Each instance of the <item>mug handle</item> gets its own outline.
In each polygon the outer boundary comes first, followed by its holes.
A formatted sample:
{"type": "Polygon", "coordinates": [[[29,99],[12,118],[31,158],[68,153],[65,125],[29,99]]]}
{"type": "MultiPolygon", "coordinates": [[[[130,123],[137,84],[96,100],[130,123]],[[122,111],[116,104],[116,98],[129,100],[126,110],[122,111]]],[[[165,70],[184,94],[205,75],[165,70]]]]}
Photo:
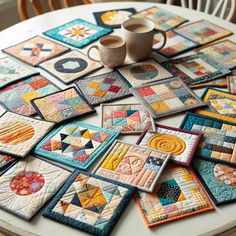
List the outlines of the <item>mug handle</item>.
{"type": "Polygon", "coordinates": [[[99,47],[96,45],[94,45],[90,47],[87,52],[87,55],[89,59],[96,62],[100,62],[100,60],[98,60],[94,58],[93,59],[90,55],[90,52],[93,48],[98,50],[99,52],[99,47]]]}
{"type": "Polygon", "coordinates": [[[154,34],[160,34],[158,33],[162,34],[163,38],[164,39],[162,44],[159,48],[155,48],[155,50],[159,50],[158,51],[162,49],[165,45],[167,40],[166,33],[167,32],[157,29],[155,29],[154,34]]]}

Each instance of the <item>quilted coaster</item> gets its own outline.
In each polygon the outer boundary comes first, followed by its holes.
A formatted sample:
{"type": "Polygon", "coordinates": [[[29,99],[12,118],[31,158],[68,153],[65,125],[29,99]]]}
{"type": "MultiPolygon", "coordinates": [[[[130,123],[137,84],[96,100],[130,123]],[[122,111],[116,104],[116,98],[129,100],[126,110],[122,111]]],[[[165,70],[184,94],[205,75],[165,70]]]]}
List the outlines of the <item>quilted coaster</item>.
{"type": "Polygon", "coordinates": [[[22,42],[18,44],[7,48],[2,51],[28,64],[35,66],[44,61],[63,53],[70,50],[68,47],[59,44],[55,42],[40,36],[36,36],[32,38],[22,42]]]}
{"type": "Polygon", "coordinates": [[[88,173],[75,171],[63,187],[44,211],[43,215],[47,217],[70,226],[83,230],[93,235],[100,235],[98,236],[108,235],[112,229],[131,199],[134,188],[129,187],[111,180],[107,179],[88,173]]]}
{"type": "Polygon", "coordinates": [[[40,67],[58,79],[65,84],[71,83],[73,81],[89,73],[102,67],[102,64],[95,62],[91,60],[86,56],[78,51],[74,50],[71,51],[53,59],[52,59],[40,64],[40,67]]]}
{"type": "Polygon", "coordinates": [[[208,102],[209,100],[210,105],[207,107],[196,111],[196,113],[201,114],[208,116],[209,116],[232,122],[232,123],[236,123],[236,95],[232,94],[219,90],[211,88],[206,88],[202,96],[202,98],[204,102],[208,102]]]}
{"type": "Polygon", "coordinates": [[[201,132],[203,133],[203,138],[200,144],[196,153],[196,157],[199,157],[211,161],[217,162],[221,162],[224,164],[232,165],[236,166],[236,125],[232,123],[218,119],[196,114],[187,113],[182,123],[180,128],[187,130],[201,132]]]}
{"type": "Polygon", "coordinates": [[[173,127],[156,124],[156,131],[148,131],[148,128],[144,130],[137,142],[138,146],[147,147],[158,150],[170,153],[172,154],[172,160],[177,163],[182,165],[189,166],[202,137],[202,134],[197,132],[187,131],[177,128],[173,128],[173,127]]]}
{"type": "Polygon", "coordinates": [[[0,102],[9,110],[18,114],[24,115],[28,116],[33,115],[36,113],[35,109],[31,106],[30,101],[35,98],[47,95],[48,94],[58,91],[59,89],[56,85],[39,74],[38,76],[34,76],[19,82],[17,82],[2,89],[0,89],[0,102]]]}
{"type": "Polygon", "coordinates": [[[133,8],[127,8],[125,9],[120,9],[110,10],[98,12],[93,13],[95,18],[98,25],[106,27],[115,28],[119,28],[121,27],[121,23],[125,20],[132,14],[136,13],[136,10],[133,8]]]}
{"type": "Polygon", "coordinates": [[[193,163],[194,164],[194,168],[197,174],[209,195],[216,205],[222,205],[228,203],[235,202],[236,200],[236,177],[235,179],[236,173],[236,168],[231,167],[226,165],[214,163],[212,162],[199,159],[195,159],[193,163]]]}
{"type": "MultiPolygon", "coordinates": [[[[183,36],[178,34],[173,31],[168,31],[167,33],[166,31],[167,40],[165,45],[163,49],[156,51],[160,54],[168,58],[173,57],[191,50],[196,47],[198,46],[198,44],[183,36]]],[[[157,49],[158,48],[162,45],[163,37],[161,34],[155,34],[154,39],[153,46],[153,50],[157,49]]]]}
{"type": "Polygon", "coordinates": [[[96,174],[126,184],[136,187],[141,190],[148,192],[152,192],[169,159],[170,159],[170,154],[164,152],[142,147],[136,146],[138,145],[129,144],[119,140],[116,140],[110,148],[105,154],[100,162],[95,169],[96,174]]]}
{"type": "Polygon", "coordinates": [[[198,89],[207,87],[211,87],[226,88],[228,87],[227,80],[226,78],[223,78],[219,79],[207,82],[194,85],[190,85],[190,88],[193,89],[198,89]]]}
{"type": "Polygon", "coordinates": [[[227,76],[227,80],[229,92],[233,94],[236,94],[236,69],[235,71],[235,75],[233,75],[227,76]]]}
{"type": "Polygon", "coordinates": [[[11,155],[19,157],[24,157],[28,154],[47,132],[51,129],[54,124],[53,123],[40,120],[20,115],[10,112],[5,112],[0,118],[0,152],[2,153],[11,155]]]}
{"type": "Polygon", "coordinates": [[[128,65],[118,68],[118,70],[132,86],[136,86],[164,79],[168,78],[173,77],[173,75],[161,65],[156,61],[154,59],[150,59],[145,61],[128,65]]]}
{"type": "Polygon", "coordinates": [[[90,104],[94,105],[98,105],[105,102],[117,100],[131,95],[130,91],[129,90],[130,86],[124,78],[116,71],[112,71],[107,73],[106,73],[86,78],[82,78],[75,82],[81,94],[83,94],[89,102],[90,104]]]}
{"type": "Polygon", "coordinates": [[[50,199],[66,180],[70,175],[71,173],[61,168],[44,161],[33,156],[27,156],[27,158],[18,162],[14,165],[6,172],[0,177],[0,208],[4,210],[8,211],[18,216],[27,220],[30,220],[45,203],[50,199]]]}
{"type": "Polygon", "coordinates": [[[137,191],[135,195],[135,199],[144,220],[148,227],[152,227],[161,224],[170,222],[176,220],[213,210],[215,210],[204,190],[201,186],[197,178],[194,173],[191,169],[178,166],[168,166],[158,182],[155,191],[152,193],[148,193],[137,191]]]}
{"type": "Polygon", "coordinates": [[[190,23],[179,28],[175,29],[176,32],[194,41],[199,44],[203,45],[214,41],[219,39],[230,35],[234,33],[226,29],[206,20],[201,20],[199,21],[190,23]]]}
{"type": "Polygon", "coordinates": [[[4,169],[11,164],[16,161],[16,159],[8,155],[4,155],[0,154],[0,171],[4,169]]]}
{"type": "Polygon", "coordinates": [[[197,54],[185,57],[180,58],[166,62],[162,63],[163,66],[175,76],[177,76],[180,78],[187,84],[193,85],[198,84],[204,82],[208,82],[222,77],[226,75],[231,73],[231,71],[221,63],[214,60],[210,57],[206,55],[201,53],[202,54],[197,54]]]}
{"type": "Polygon", "coordinates": [[[147,18],[151,20],[155,23],[156,28],[162,30],[167,31],[178,26],[183,23],[188,21],[187,19],[179,16],[175,14],[160,8],[154,6],[154,7],[149,8],[135,14],[130,17],[135,18],[147,18]]]}
{"type": "Polygon", "coordinates": [[[132,88],[130,90],[139,102],[143,104],[143,105],[151,114],[154,118],[158,118],[167,116],[198,107],[205,105],[200,98],[191,91],[184,83],[181,79],[177,78],[173,78],[160,81],[156,82],[146,85],[144,85],[132,88]]]}
{"type": "Polygon", "coordinates": [[[4,57],[6,58],[0,58],[0,88],[1,88],[9,84],[25,78],[34,75],[39,74],[39,72],[28,66],[18,61],[12,59],[8,57],[4,57]]]}
{"type": "Polygon", "coordinates": [[[55,129],[50,133],[39,143],[35,149],[35,153],[42,156],[78,169],[86,170],[101,155],[111,144],[118,136],[120,133],[109,130],[78,121],[74,121],[66,124],[64,124],[55,129]]]}
{"type": "Polygon", "coordinates": [[[92,112],[96,112],[92,106],[81,96],[75,87],[71,87],[66,89],[43,97],[37,98],[31,101],[33,106],[37,112],[39,116],[47,121],[49,121],[57,123],[68,120],[69,119],[88,114],[92,112]]]}
{"type": "Polygon", "coordinates": [[[147,124],[152,123],[148,130],[155,130],[155,125],[153,120],[149,113],[144,109],[142,105],[138,104],[103,104],[101,105],[102,117],[102,127],[113,130],[115,130],[119,131],[124,134],[135,134],[140,133],[146,128],[147,124]]]}
{"type": "Polygon", "coordinates": [[[59,41],[72,46],[74,47],[81,48],[95,41],[101,37],[110,33],[114,30],[107,28],[101,27],[78,18],[72,21],[52,29],[48,31],[44,32],[45,35],[59,41]]]}

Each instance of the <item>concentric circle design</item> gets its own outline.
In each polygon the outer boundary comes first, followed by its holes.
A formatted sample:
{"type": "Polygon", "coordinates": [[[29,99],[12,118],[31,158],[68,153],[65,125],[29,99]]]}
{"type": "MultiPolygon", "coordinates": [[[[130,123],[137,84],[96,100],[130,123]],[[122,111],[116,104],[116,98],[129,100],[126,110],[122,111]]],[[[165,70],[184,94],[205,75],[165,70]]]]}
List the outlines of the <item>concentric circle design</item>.
{"type": "Polygon", "coordinates": [[[216,179],[220,182],[226,185],[235,186],[236,186],[236,168],[235,168],[221,164],[216,164],[214,167],[213,172],[216,179]]]}
{"type": "Polygon", "coordinates": [[[145,64],[141,65],[133,66],[130,68],[130,72],[133,77],[138,80],[149,80],[154,78],[158,75],[158,71],[153,65],[149,64],[145,64]]]}
{"type": "Polygon", "coordinates": [[[88,65],[87,61],[86,61],[81,58],[65,58],[56,62],[54,65],[55,70],[62,73],[77,73],[82,71],[86,69],[88,65]]]}

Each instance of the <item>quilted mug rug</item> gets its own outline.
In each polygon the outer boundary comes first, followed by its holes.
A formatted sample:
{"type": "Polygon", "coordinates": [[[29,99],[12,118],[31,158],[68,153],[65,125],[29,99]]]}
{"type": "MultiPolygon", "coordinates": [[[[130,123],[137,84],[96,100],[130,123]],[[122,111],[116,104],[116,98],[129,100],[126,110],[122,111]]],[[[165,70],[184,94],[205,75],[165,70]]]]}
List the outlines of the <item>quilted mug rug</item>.
{"type": "Polygon", "coordinates": [[[226,29],[206,20],[201,20],[199,21],[190,23],[178,28],[174,31],[192,40],[197,43],[202,45],[207,44],[214,41],[230,35],[234,33],[226,29]]]}
{"type": "Polygon", "coordinates": [[[63,83],[66,84],[70,83],[79,78],[89,73],[102,67],[102,64],[95,62],[91,60],[86,56],[80,52],[76,50],[73,50],[60,56],[52,59],[40,64],[40,67],[55,77],[63,83]]]}
{"type": "Polygon", "coordinates": [[[187,19],[170,12],[160,8],[154,6],[154,7],[149,8],[139,12],[138,13],[131,16],[133,18],[147,18],[151,20],[155,23],[155,27],[158,29],[165,31],[167,31],[178,26],[183,23],[188,21],[187,19]]]}
{"type": "Polygon", "coordinates": [[[236,200],[236,193],[235,195],[236,187],[236,168],[221,164],[199,159],[195,159],[193,163],[194,165],[194,169],[209,195],[215,204],[216,205],[222,205],[228,203],[235,202],[236,200]]]}
{"type": "Polygon", "coordinates": [[[21,115],[30,116],[36,114],[36,112],[30,102],[31,100],[57,91],[60,90],[57,86],[47,79],[40,75],[36,75],[38,76],[33,76],[22,81],[17,82],[11,85],[9,85],[2,89],[0,89],[0,103],[10,111],[14,112],[21,115]]]}
{"type": "Polygon", "coordinates": [[[124,79],[122,75],[116,71],[112,71],[110,72],[93,76],[85,78],[82,78],[75,82],[81,94],[88,100],[90,104],[94,105],[98,105],[105,102],[117,100],[131,95],[129,88],[131,87],[128,82],[124,79]]]}
{"type": "Polygon", "coordinates": [[[34,152],[39,155],[58,162],[65,164],[74,168],[85,170],[99,157],[111,144],[118,136],[120,133],[105,129],[82,122],[78,121],[74,121],[66,124],[63,124],[57,128],[53,129],[36,147],[34,152]]]}
{"type": "Polygon", "coordinates": [[[193,89],[198,89],[207,87],[211,87],[226,88],[228,87],[227,80],[226,78],[223,78],[219,79],[207,82],[194,85],[190,85],[190,88],[193,89]]]}
{"type": "Polygon", "coordinates": [[[187,131],[177,128],[173,128],[173,127],[156,124],[156,131],[148,131],[148,129],[144,130],[137,142],[138,145],[142,147],[147,147],[158,150],[170,153],[172,154],[171,159],[175,162],[181,165],[189,166],[193,157],[202,138],[202,134],[197,132],[187,131]]]}
{"type": "Polygon", "coordinates": [[[11,156],[7,155],[4,155],[0,154],[0,171],[4,169],[10,165],[14,162],[17,160],[11,156]]]}
{"type": "Polygon", "coordinates": [[[210,57],[202,53],[198,54],[180,58],[166,62],[162,63],[163,66],[175,76],[177,76],[183,80],[186,84],[191,86],[192,85],[198,84],[204,82],[208,82],[222,77],[231,73],[229,69],[219,62],[214,60],[210,57]]]}
{"type": "Polygon", "coordinates": [[[92,106],[81,96],[75,87],[71,87],[64,90],[38,98],[35,99],[31,101],[32,104],[35,109],[40,117],[45,120],[57,123],[80,116],[92,113],[92,112],[96,112],[92,106]]]}
{"type": "Polygon", "coordinates": [[[134,134],[141,133],[146,127],[150,122],[151,124],[149,128],[151,130],[155,130],[155,126],[154,121],[150,115],[150,113],[145,110],[142,105],[138,104],[102,104],[101,106],[102,118],[102,127],[113,130],[115,130],[119,131],[124,134],[134,134]]]}
{"type": "Polygon", "coordinates": [[[229,92],[233,94],[236,94],[236,69],[235,71],[235,75],[233,75],[227,76],[227,80],[229,92]]]}
{"type": "Polygon", "coordinates": [[[74,47],[81,48],[95,41],[101,37],[110,33],[113,31],[112,29],[99,26],[78,18],[74,20],[62,25],[44,32],[45,35],[59,41],[74,47]]]}
{"type": "Polygon", "coordinates": [[[54,124],[53,123],[40,120],[20,115],[10,112],[5,112],[0,118],[0,153],[7,154],[19,157],[25,157],[34,147],[46,134],[50,130],[54,124]]]}
{"type": "Polygon", "coordinates": [[[200,144],[196,153],[196,157],[199,157],[203,159],[215,162],[221,162],[224,164],[236,166],[236,124],[232,123],[211,117],[207,117],[202,115],[187,113],[182,123],[180,128],[187,130],[199,132],[203,132],[203,138],[200,144]]]}
{"type": "Polygon", "coordinates": [[[169,159],[171,154],[160,151],[155,150],[148,148],[140,147],[136,145],[129,144],[119,140],[116,140],[110,148],[105,154],[102,159],[96,167],[94,172],[98,175],[129,185],[136,187],[141,190],[148,192],[152,192],[169,159]]]}
{"type": "Polygon", "coordinates": [[[132,193],[134,192],[134,188],[92,174],[83,172],[75,171],[71,176],[63,187],[50,203],[43,213],[43,216],[50,218],[54,220],[84,231],[94,235],[103,236],[108,235],[113,228],[132,197],[132,193]]]}
{"type": "Polygon", "coordinates": [[[71,173],[61,168],[44,161],[33,156],[28,156],[23,160],[19,161],[0,177],[0,208],[18,216],[26,220],[30,220],[37,212],[56,192],[71,174],[71,173]]]}
{"type": "Polygon", "coordinates": [[[10,58],[11,57],[7,57],[3,58],[0,58],[0,88],[2,88],[7,85],[9,84],[25,78],[29,77],[33,75],[39,74],[40,73],[33,68],[32,68],[20,62],[10,58]]]}
{"type": "Polygon", "coordinates": [[[146,193],[138,190],[135,194],[135,199],[139,209],[145,222],[148,227],[151,227],[176,220],[181,219],[212,210],[215,210],[204,190],[201,186],[197,178],[192,170],[188,168],[177,166],[168,166],[158,182],[155,191],[152,193],[146,193]]]}
{"type": "Polygon", "coordinates": [[[135,97],[150,113],[154,118],[159,118],[167,116],[195,108],[205,105],[199,97],[192,91],[187,87],[181,79],[177,78],[167,79],[162,81],[158,81],[150,84],[131,88],[130,90],[135,97]]]}
{"type": "Polygon", "coordinates": [[[119,73],[121,73],[124,77],[132,86],[136,86],[164,79],[169,78],[174,76],[154,59],[150,59],[145,61],[128,65],[118,68],[119,73]]]}

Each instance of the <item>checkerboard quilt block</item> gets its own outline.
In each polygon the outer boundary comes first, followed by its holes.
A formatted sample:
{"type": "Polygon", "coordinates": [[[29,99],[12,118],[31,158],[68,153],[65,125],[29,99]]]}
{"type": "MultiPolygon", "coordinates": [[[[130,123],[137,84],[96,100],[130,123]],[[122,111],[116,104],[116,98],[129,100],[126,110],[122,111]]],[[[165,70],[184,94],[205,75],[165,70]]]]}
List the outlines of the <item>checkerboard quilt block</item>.
{"type": "Polygon", "coordinates": [[[59,41],[74,47],[81,48],[95,41],[101,37],[110,33],[113,31],[112,29],[99,26],[78,18],[74,20],[62,25],[44,32],[45,35],[59,41]]]}
{"type": "Polygon", "coordinates": [[[2,89],[0,89],[0,101],[3,105],[5,107],[10,111],[17,113],[17,114],[29,116],[36,114],[36,112],[30,102],[33,99],[58,91],[59,89],[56,85],[42,76],[41,75],[37,75],[15,83],[11,85],[9,85],[2,89]]]}
{"type": "Polygon", "coordinates": [[[59,44],[55,42],[40,36],[36,36],[32,38],[22,42],[18,44],[5,49],[2,51],[26,63],[31,65],[36,66],[40,63],[46,60],[56,56],[70,50],[68,47],[59,44]]]}
{"type": "Polygon", "coordinates": [[[117,139],[110,148],[105,154],[100,162],[95,169],[94,172],[98,175],[129,185],[136,187],[141,190],[148,192],[152,192],[169,159],[171,154],[160,151],[155,150],[148,148],[141,147],[123,142],[117,139]]]}
{"type": "Polygon", "coordinates": [[[236,94],[236,69],[234,73],[235,73],[235,74],[228,76],[227,77],[228,88],[230,93],[235,94],[236,94]]]}
{"type": "Polygon", "coordinates": [[[70,83],[79,78],[89,73],[102,67],[102,64],[95,62],[91,60],[86,56],[80,52],[75,50],[71,51],[53,59],[52,59],[40,64],[40,67],[58,79],[63,83],[66,84],[70,83]]]}
{"type": "Polygon", "coordinates": [[[94,105],[98,105],[104,102],[112,101],[120,99],[131,95],[130,91],[129,90],[130,86],[128,82],[123,78],[123,76],[116,71],[112,71],[110,72],[90,77],[84,78],[82,78],[75,82],[81,94],[83,94],[85,98],[89,101],[90,104],[94,105]]]}
{"type": "Polygon", "coordinates": [[[219,79],[203,83],[192,85],[190,85],[190,88],[193,89],[197,89],[209,87],[227,88],[228,86],[227,80],[226,78],[222,78],[220,79],[219,79]]]}
{"type": "Polygon", "coordinates": [[[221,164],[199,159],[195,159],[193,163],[194,164],[194,168],[198,176],[205,188],[212,200],[214,201],[215,205],[222,205],[228,203],[235,202],[236,200],[236,178],[235,180],[236,172],[236,168],[221,164]]]}
{"type": "Polygon", "coordinates": [[[74,168],[85,170],[99,157],[111,144],[118,136],[120,133],[105,129],[82,122],[78,121],[74,121],[69,123],[63,124],[53,130],[37,145],[35,149],[35,153],[39,155],[58,162],[65,164],[74,168]]]}
{"type": "Polygon", "coordinates": [[[174,76],[167,70],[157,62],[153,59],[150,59],[145,61],[128,65],[118,68],[119,73],[121,73],[124,77],[132,86],[136,86],[164,79],[169,78],[174,76]]]}
{"type": "Polygon", "coordinates": [[[4,155],[0,154],[0,171],[4,169],[14,162],[17,160],[11,156],[7,155],[4,155]]]}
{"type": "Polygon", "coordinates": [[[156,7],[153,7],[146,9],[139,12],[138,13],[131,16],[133,18],[147,18],[151,20],[155,23],[155,27],[158,29],[165,31],[167,31],[178,26],[183,23],[188,21],[187,19],[170,12],[160,8],[156,7]]]}
{"type": "Polygon", "coordinates": [[[31,156],[27,156],[27,158],[18,162],[14,165],[6,172],[0,177],[0,208],[29,221],[37,212],[56,192],[66,180],[70,175],[71,173],[61,168],[44,161],[35,157],[31,156]]]}
{"type": "Polygon", "coordinates": [[[33,75],[39,74],[39,72],[38,72],[32,68],[20,62],[10,58],[11,57],[7,57],[3,58],[0,58],[0,88],[2,88],[7,85],[9,84],[25,78],[29,77],[33,75]]]}
{"type": "Polygon", "coordinates": [[[222,162],[220,163],[236,166],[236,124],[232,123],[218,119],[196,114],[187,113],[181,125],[181,129],[199,132],[203,132],[203,138],[200,144],[196,153],[196,157],[215,162],[222,162]]]}
{"type": "Polygon", "coordinates": [[[198,180],[191,169],[178,166],[168,166],[164,173],[161,177],[153,193],[148,193],[137,191],[135,195],[135,199],[144,220],[148,227],[150,227],[180,219],[209,211],[214,209],[208,197],[201,186],[198,180]]]}
{"type": "Polygon", "coordinates": [[[44,211],[43,215],[54,220],[87,232],[91,234],[100,236],[104,235],[108,235],[115,225],[122,212],[128,204],[132,196],[134,189],[130,187],[92,174],[76,171],[75,171],[60,191],[44,211]]]}
{"type": "Polygon", "coordinates": [[[160,81],[149,84],[131,88],[130,90],[136,98],[150,113],[154,118],[159,118],[167,116],[198,107],[206,105],[183,83],[181,79],[177,78],[173,78],[160,81]]]}

